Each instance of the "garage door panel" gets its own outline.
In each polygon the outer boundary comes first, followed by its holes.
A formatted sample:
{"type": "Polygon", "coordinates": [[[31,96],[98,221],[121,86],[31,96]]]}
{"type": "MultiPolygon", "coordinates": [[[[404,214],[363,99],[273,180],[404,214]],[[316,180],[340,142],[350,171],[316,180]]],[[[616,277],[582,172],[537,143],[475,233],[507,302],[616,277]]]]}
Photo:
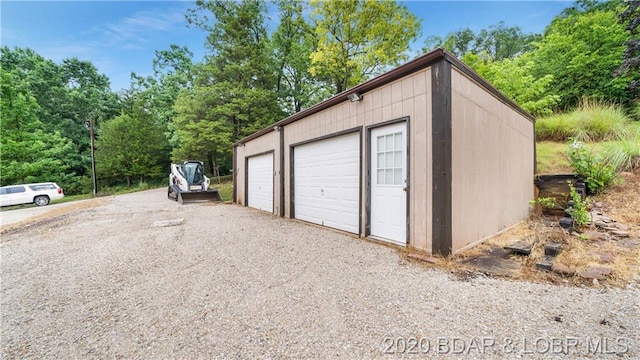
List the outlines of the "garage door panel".
{"type": "Polygon", "coordinates": [[[247,172],[248,178],[248,206],[264,211],[273,212],[273,153],[269,153],[248,158],[248,168],[247,172]]]}
{"type": "Polygon", "coordinates": [[[334,228],[355,233],[359,232],[360,167],[360,140],[359,133],[354,133],[299,146],[294,148],[294,216],[299,219],[334,228]]]}

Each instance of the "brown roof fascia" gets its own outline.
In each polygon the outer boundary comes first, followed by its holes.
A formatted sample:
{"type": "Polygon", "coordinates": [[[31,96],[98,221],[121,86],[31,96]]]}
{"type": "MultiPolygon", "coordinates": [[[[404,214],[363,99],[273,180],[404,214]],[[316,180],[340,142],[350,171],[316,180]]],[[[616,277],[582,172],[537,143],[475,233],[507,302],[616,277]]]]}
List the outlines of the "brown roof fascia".
{"type": "Polygon", "coordinates": [[[419,57],[383,74],[369,80],[361,84],[340,93],[313,106],[292,115],[238,141],[232,145],[237,146],[259,137],[273,131],[277,127],[284,126],[319,112],[348,100],[348,95],[353,93],[364,94],[367,92],[425,68],[442,59],[444,59],[473,79],[506,104],[533,122],[534,118],[481,77],[470,68],[444,49],[439,48],[419,57]]]}
{"type": "Polygon", "coordinates": [[[444,56],[445,51],[441,49],[436,49],[401,66],[354,87],[344,91],[313,106],[292,115],[268,127],[248,136],[233,145],[236,146],[256,138],[273,131],[275,127],[284,126],[291,123],[319,112],[338,104],[348,100],[348,95],[355,93],[363,94],[371,90],[396,80],[409,74],[427,67],[444,56]]]}

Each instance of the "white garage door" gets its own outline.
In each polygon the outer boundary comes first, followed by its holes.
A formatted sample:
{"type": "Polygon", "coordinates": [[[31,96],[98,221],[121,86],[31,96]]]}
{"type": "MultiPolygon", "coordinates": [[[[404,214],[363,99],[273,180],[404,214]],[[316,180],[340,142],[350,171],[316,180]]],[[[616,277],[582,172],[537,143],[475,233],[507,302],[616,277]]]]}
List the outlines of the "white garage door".
{"type": "Polygon", "coordinates": [[[273,212],[273,180],[274,176],[273,169],[273,153],[269,153],[248,158],[247,174],[248,178],[248,189],[247,194],[248,206],[264,211],[273,212]]]}
{"type": "Polygon", "coordinates": [[[360,159],[360,133],[354,133],[294,147],[294,218],[354,233],[359,233],[360,159]]]}

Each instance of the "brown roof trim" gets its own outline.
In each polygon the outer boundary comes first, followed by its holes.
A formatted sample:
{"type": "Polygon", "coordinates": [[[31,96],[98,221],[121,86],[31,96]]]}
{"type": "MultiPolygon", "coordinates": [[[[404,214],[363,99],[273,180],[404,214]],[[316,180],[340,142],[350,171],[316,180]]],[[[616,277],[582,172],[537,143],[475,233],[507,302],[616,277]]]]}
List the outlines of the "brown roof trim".
{"type": "Polygon", "coordinates": [[[442,49],[436,49],[385,73],[327,99],[311,107],[294,114],[238,141],[232,145],[237,146],[266,134],[272,131],[277,127],[284,126],[324,110],[348,100],[348,95],[356,92],[362,95],[371,90],[392,82],[417,71],[426,68],[439,60],[444,59],[479,83],[506,104],[524,116],[533,121],[533,117],[478,75],[470,68],[457,59],[450,53],[442,49]]]}

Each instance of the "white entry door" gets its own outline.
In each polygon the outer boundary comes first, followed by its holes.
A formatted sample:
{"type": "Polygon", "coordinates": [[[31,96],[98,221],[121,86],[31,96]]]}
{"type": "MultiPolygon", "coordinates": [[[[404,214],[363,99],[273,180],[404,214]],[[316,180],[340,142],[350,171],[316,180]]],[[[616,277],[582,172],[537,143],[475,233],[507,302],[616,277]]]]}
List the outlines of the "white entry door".
{"type": "Polygon", "coordinates": [[[360,166],[360,133],[353,133],[294,147],[294,218],[354,233],[359,233],[360,166]]]}
{"type": "Polygon", "coordinates": [[[407,195],[406,191],[407,183],[407,157],[406,122],[399,123],[372,129],[370,133],[371,139],[371,203],[370,236],[405,246],[407,242],[407,195]]]}
{"type": "Polygon", "coordinates": [[[273,212],[273,200],[274,196],[273,189],[273,181],[274,177],[273,164],[273,152],[261,155],[255,156],[248,158],[247,175],[248,175],[247,194],[248,206],[264,211],[273,212]]]}

